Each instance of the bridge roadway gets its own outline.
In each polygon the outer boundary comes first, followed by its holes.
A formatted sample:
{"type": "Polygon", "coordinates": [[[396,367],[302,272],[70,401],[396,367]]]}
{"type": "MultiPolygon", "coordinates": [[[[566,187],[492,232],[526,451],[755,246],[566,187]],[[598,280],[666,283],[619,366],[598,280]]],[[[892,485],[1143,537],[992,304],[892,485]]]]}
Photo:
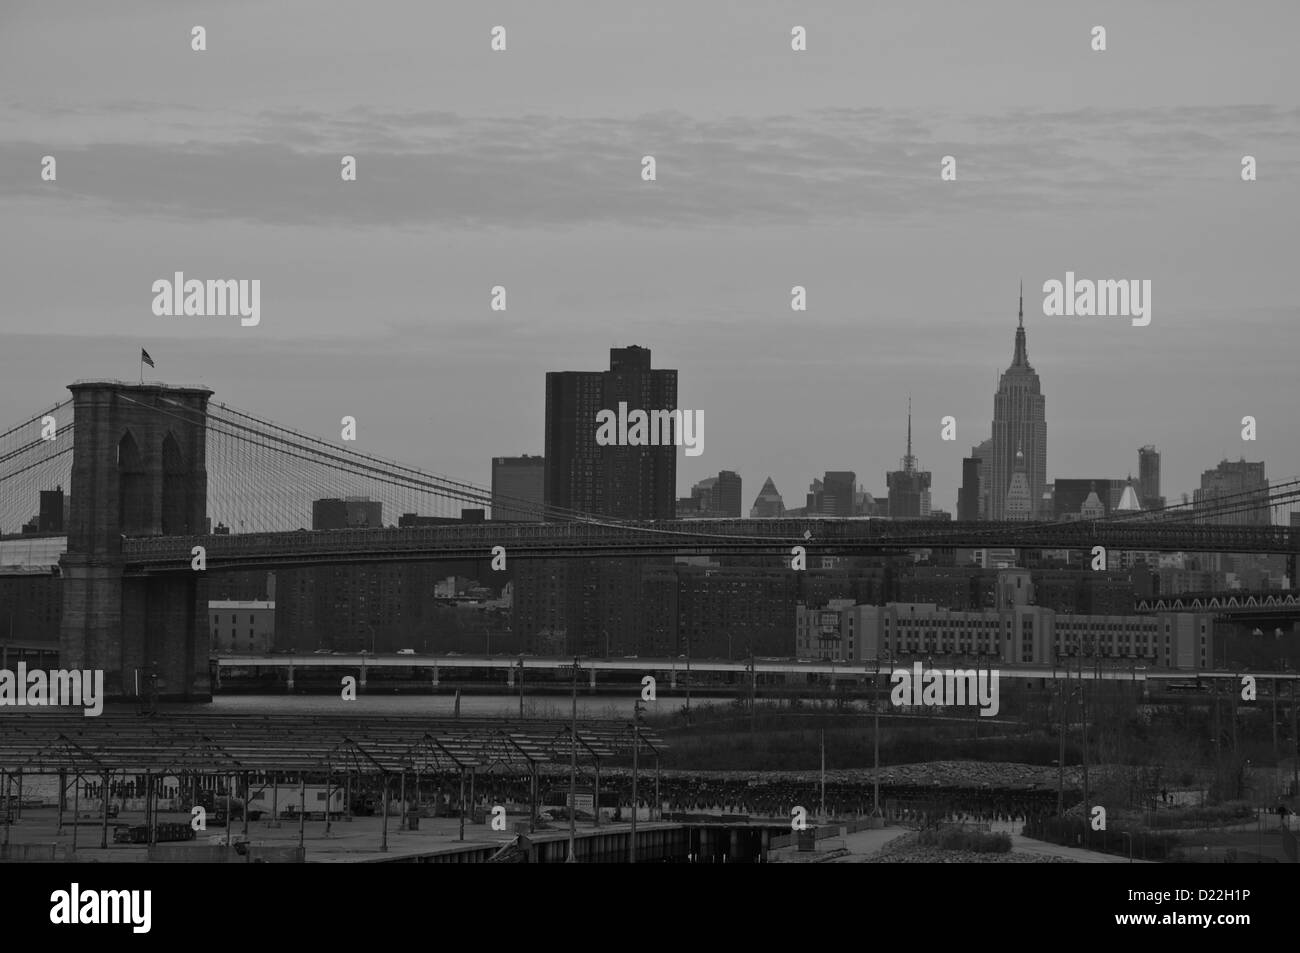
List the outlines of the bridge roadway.
{"type": "Polygon", "coordinates": [[[631,522],[484,523],[418,527],[124,538],[121,551],[129,574],[190,572],[193,546],[204,546],[207,570],[281,568],[321,564],[351,564],[389,561],[490,559],[496,546],[504,547],[508,557],[555,557],[751,554],[774,554],[789,558],[793,545],[804,545],[810,555],[857,555],[922,548],[977,548],[996,547],[1089,550],[1098,545],[1117,551],[1300,553],[1300,527],[1207,525],[1146,519],[1064,522],[957,522],[924,520],[780,518],[776,519],[686,520],[631,522]]]}
{"type": "MultiPolygon", "coordinates": [[[[220,669],[249,668],[452,668],[517,670],[522,663],[525,670],[572,670],[573,657],[453,655],[394,655],[384,654],[236,655],[224,654],[213,657],[220,669]]],[[[1186,670],[1154,669],[1138,666],[1089,669],[1086,661],[1081,674],[1078,668],[1026,665],[994,664],[970,661],[933,665],[936,669],[997,670],[1002,678],[1022,678],[1145,681],[1203,679],[1224,679],[1240,681],[1241,675],[1250,674],[1261,680],[1300,681],[1300,672],[1239,672],[1224,670],[1186,670]]],[[[593,685],[598,671],[663,675],[693,672],[748,674],[750,662],[733,660],[649,658],[580,659],[580,667],[593,685]]],[[[848,678],[874,677],[878,671],[874,662],[841,663],[759,659],[752,665],[759,674],[814,674],[848,678]]],[[[913,661],[900,661],[896,666],[881,665],[879,673],[887,675],[895,668],[912,671],[913,661]]]]}

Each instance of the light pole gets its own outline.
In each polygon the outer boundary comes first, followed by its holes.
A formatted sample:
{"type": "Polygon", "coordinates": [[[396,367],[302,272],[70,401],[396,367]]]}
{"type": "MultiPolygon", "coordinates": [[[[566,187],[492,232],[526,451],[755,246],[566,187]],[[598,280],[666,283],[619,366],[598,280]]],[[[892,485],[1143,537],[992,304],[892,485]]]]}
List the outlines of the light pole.
{"type": "Polygon", "coordinates": [[[522,653],[518,658],[519,676],[519,716],[522,721],[524,715],[524,661],[522,653]]]}
{"type": "Polygon", "coordinates": [[[577,677],[580,665],[580,658],[575,655],[572,667],[573,674],[572,683],[572,715],[571,738],[571,769],[570,802],[569,810],[570,816],[570,829],[567,862],[571,863],[576,862],[575,844],[576,838],[576,759],[577,745],[576,741],[577,727],[577,677]]]}
{"type": "Polygon", "coordinates": [[[874,720],[873,731],[873,816],[878,817],[880,813],[879,802],[879,691],[880,661],[877,655],[875,675],[873,682],[873,716],[874,720]]]}
{"type": "Polygon", "coordinates": [[[639,722],[642,709],[642,701],[638,698],[634,705],[634,715],[632,728],[633,736],[633,777],[630,836],[630,863],[636,863],[636,833],[638,798],[639,757],[639,722]]]}
{"type": "MultiPolygon", "coordinates": [[[[877,651],[875,663],[874,693],[873,704],[874,716],[873,739],[873,759],[874,763],[873,782],[873,816],[880,817],[879,778],[880,773],[879,750],[879,728],[880,706],[879,701],[880,679],[880,667],[881,661],[877,651]]],[[[892,666],[892,659],[887,656],[887,660],[892,666]]]]}
{"type": "Polygon", "coordinates": [[[752,653],[752,645],[751,647],[748,662],[748,666],[750,673],[750,692],[751,736],[756,732],[756,708],[755,704],[756,688],[756,662],[752,653]]]}

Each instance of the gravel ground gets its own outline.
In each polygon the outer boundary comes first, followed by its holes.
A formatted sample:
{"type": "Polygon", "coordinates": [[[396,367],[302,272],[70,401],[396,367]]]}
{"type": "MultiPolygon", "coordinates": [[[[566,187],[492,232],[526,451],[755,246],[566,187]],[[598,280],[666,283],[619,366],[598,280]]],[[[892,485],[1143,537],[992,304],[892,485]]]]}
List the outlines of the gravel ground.
{"type": "Polygon", "coordinates": [[[912,833],[892,841],[876,854],[860,861],[866,863],[1073,863],[1076,861],[1064,858],[1017,852],[1013,851],[1005,854],[979,853],[964,851],[945,850],[935,847],[924,847],[919,844],[919,834],[912,833]]]}

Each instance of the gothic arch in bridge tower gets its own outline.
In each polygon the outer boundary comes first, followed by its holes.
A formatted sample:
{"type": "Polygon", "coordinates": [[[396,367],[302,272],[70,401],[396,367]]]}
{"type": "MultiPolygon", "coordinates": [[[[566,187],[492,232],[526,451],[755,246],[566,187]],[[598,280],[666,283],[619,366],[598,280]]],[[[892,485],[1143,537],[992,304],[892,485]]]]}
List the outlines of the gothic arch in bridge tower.
{"type": "Polygon", "coordinates": [[[118,516],[120,533],[127,536],[147,534],[151,521],[150,516],[151,505],[148,478],[139,444],[131,430],[127,428],[117,443],[117,461],[119,496],[118,516]]]}
{"type": "Polygon", "coordinates": [[[162,441],[162,473],[161,528],[162,535],[189,535],[197,531],[190,524],[187,512],[187,491],[188,471],[178,442],[173,432],[169,429],[162,441]]]}

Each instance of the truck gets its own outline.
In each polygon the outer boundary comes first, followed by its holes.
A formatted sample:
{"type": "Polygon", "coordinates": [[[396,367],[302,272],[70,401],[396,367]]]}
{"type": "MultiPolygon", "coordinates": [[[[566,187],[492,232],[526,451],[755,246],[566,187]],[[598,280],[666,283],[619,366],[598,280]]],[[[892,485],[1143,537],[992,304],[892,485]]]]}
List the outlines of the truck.
{"type": "MultiPolygon", "coordinates": [[[[250,820],[257,820],[264,816],[270,817],[274,809],[278,812],[281,819],[298,819],[303,800],[298,784],[282,783],[277,786],[271,783],[255,788],[249,800],[248,809],[250,820]]],[[[305,812],[309,818],[318,817],[323,818],[327,810],[331,817],[341,817],[345,812],[345,790],[342,785],[335,784],[330,786],[327,799],[326,786],[321,784],[307,784],[305,790],[305,812]]]]}

